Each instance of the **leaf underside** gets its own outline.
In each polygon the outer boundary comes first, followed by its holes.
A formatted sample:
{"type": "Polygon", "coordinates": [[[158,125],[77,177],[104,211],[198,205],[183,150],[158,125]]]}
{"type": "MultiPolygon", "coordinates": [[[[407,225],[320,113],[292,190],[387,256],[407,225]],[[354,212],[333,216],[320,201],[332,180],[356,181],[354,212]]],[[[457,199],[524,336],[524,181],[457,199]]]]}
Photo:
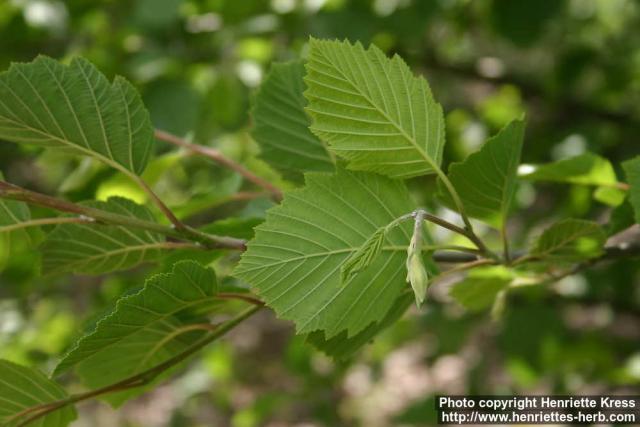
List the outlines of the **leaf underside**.
{"type": "MultiPolygon", "coordinates": [[[[16,415],[28,408],[57,401],[68,397],[64,390],[57,384],[38,371],[4,360],[0,360],[0,424],[4,427],[15,427],[26,421],[32,414],[27,414],[17,417],[16,415]]],[[[70,405],[55,411],[41,418],[32,424],[43,427],[67,427],[77,416],[74,407],[70,405]]]]}
{"type": "Polygon", "coordinates": [[[565,219],[554,224],[543,232],[537,240],[531,252],[532,255],[538,258],[556,261],[573,262],[585,259],[596,257],[602,254],[604,244],[606,239],[606,235],[602,227],[593,221],[574,219],[565,219]]]}
{"type": "MultiPolygon", "coordinates": [[[[480,150],[468,156],[464,161],[450,165],[448,177],[462,199],[465,210],[468,215],[481,220],[495,227],[500,228],[506,219],[515,190],[518,166],[522,149],[524,130],[524,123],[521,119],[510,123],[482,146],[480,150]]],[[[449,207],[455,206],[441,180],[438,180],[439,196],[449,207]]]]}
{"type": "MultiPolygon", "coordinates": [[[[81,338],[55,369],[54,376],[73,368],[87,387],[99,388],[134,375],[159,364],[184,350],[204,335],[206,330],[194,328],[194,324],[204,321],[201,315],[213,306],[218,286],[214,272],[192,261],[182,261],[175,264],[171,273],[156,275],[147,280],[143,289],[134,295],[123,297],[117,302],[115,310],[98,322],[94,331],[81,338]]],[[[108,401],[117,405],[134,395],[141,394],[140,389],[110,395],[108,401]]]]}
{"type": "Polygon", "coordinates": [[[324,172],[334,171],[333,161],[325,146],[309,129],[311,122],[304,110],[306,101],[303,95],[304,89],[303,75],[305,71],[302,61],[293,61],[286,63],[274,64],[265,79],[255,97],[253,110],[251,115],[254,123],[252,137],[260,144],[262,158],[275,168],[286,173],[294,173],[301,177],[302,173],[311,171],[324,172]]]}
{"type": "Polygon", "coordinates": [[[344,330],[352,337],[372,323],[382,320],[402,290],[406,289],[404,259],[410,236],[410,225],[404,224],[387,233],[386,244],[371,265],[345,283],[341,283],[341,266],[351,253],[358,250],[373,233],[399,216],[413,210],[404,184],[375,174],[347,171],[339,168],[335,175],[306,174],[306,187],[285,194],[283,203],[267,212],[266,222],[256,228],[256,237],[250,243],[234,273],[239,278],[248,282],[267,304],[281,317],[295,322],[299,334],[322,329],[328,339],[344,330]]]}
{"type": "MultiPolygon", "coordinates": [[[[53,274],[68,272],[87,274],[101,274],[131,268],[143,262],[155,260],[159,257],[165,241],[162,235],[148,231],[119,226],[77,223],[59,224],[46,238],[41,247],[43,254],[42,268],[44,273],[53,274]]],[[[97,201],[85,202],[85,206],[139,219],[155,222],[153,215],[147,208],[124,198],[112,197],[106,202],[97,201]]]]}
{"type": "Polygon", "coordinates": [[[382,320],[371,324],[366,328],[354,336],[348,337],[346,330],[328,340],[322,331],[314,331],[307,336],[307,341],[327,355],[339,360],[343,360],[348,358],[353,355],[381,332],[399,320],[414,300],[413,294],[407,292],[398,298],[382,320]]]}
{"type": "Polygon", "coordinates": [[[366,50],[359,42],[354,45],[347,42],[317,40],[311,38],[309,59],[306,65],[307,73],[304,80],[308,88],[304,94],[309,102],[307,110],[313,121],[311,129],[321,140],[328,142],[332,151],[349,161],[349,169],[375,172],[395,178],[407,178],[434,173],[441,163],[444,140],[444,120],[441,106],[434,101],[429,86],[424,78],[414,76],[409,68],[398,55],[389,60],[375,45],[366,50]]]}
{"type": "Polygon", "coordinates": [[[116,77],[112,84],[86,59],[76,58],[67,66],[47,57],[40,56],[31,63],[14,63],[7,71],[0,74],[0,138],[14,142],[69,149],[75,153],[92,156],[128,174],[141,174],[150,158],[153,148],[153,130],[149,116],[138,94],[131,84],[121,77],[116,77]]]}

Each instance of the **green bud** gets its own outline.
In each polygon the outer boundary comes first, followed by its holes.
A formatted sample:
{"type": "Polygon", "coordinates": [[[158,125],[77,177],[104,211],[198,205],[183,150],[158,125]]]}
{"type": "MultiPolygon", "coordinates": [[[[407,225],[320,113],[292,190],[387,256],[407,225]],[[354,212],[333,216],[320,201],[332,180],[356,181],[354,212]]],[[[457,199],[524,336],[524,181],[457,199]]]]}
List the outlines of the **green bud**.
{"type": "Polygon", "coordinates": [[[420,307],[424,301],[426,297],[427,288],[429,283],[429,278],[422,259],[422,246],[423,214],[420,210],[416,215],[413,235],[407,251],[407,262],[406,260],[407,275],[406,279],[410,284],[414,292],[417,306],[420,307]]]}

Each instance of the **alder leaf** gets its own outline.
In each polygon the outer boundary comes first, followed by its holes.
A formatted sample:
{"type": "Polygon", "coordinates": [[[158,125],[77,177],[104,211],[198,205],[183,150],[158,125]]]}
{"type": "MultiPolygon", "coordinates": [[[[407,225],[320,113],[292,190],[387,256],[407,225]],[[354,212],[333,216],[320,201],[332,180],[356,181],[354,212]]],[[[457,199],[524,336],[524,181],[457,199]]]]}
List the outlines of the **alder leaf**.
{"type": "Polygon", "coordinates": [[[499,293],[508,286],[513,279],[513,274],[507,269],[498,265],[497,267],[491,267],[477,268],[470,271],[465,279],[453,285],[448,294],[470,311],[479,311],[491,307],[499,293]]]}
{"type": "MultiPolygon", "coordinates": [[[[143,262],[156,260],[160,255],[162,250],[170,246],[160,234],[144,230],[128,228],[123,226],[105,225],[94,223],[69,223],[58,225],[46,238],[41,247],[43,254],[43,272],[49,274],[68,272],[87,274],[99,274],[128,269],[143,262]]],[[[127,199],[112,196],[107,202],[95,201],[82,203],[82,205],[118,214],[155,222],[152,214],[146,207],[138,205],[127,199]]]]}
{"type": "Polygon", "coordinates": [[[306,67],[305,82],[308,88],[304,95],[310,103],[306,109],[314,121],[310,129],[322,140],[328,142],[332,151],[349,161],[349,169],[377,172],[394,178],[406,178],[435,173],[441,163],[445,129],[442,108],[433,99],[430,88],[424,78],[414,76],[409,68],[398,55],[389,60],[375,45],[366,50],[359,42],[353,45],[346,41],[323,41],[311,38],[309,58],[306,67]]]}
{"type": "Polygon", "coordinates": [[[69,149],[78,154],[89,155],[129,175],[138,175],[142,173],[153,150],[153,130],[149,116],[137,92],[125,79],[117,76],[111,84],[87,59],[75,58],[68,67],[48,57],[40,56],[31,63],[15,63],[6,71],[0,74],[0,138],[14,142],[69,149]]]}
{"type": "MultiPolygon", "coordinates": [[[[505,221],[514,195],[518,168],[522,147],[524,131],[524,122],[520,120],[515,120],[506,125],[500,132],[491,138],[476,152],[469,155],[463,162],[450,164],[448,177],[462,200],[466,213],[470,216],[481,220],[497,228],[501,228],[505,221]]],[[[442,181],[438,179],[439,196],[446,205],[453,207],[453,202],[442,181]]]]}
{"type": "MultiPolygon", "coordinates": [[[[65,391],[56,383],[37,370],[28,368],[6,360],[0,360],[0,424],[4,427],[15,427],[27,421],[34,413],[19,415],[24,410],[32,407],[57,401],[68,397],[65,391]]],[[[40,418],[33,425],[45,427],[67,427],[77,416],[75,409],[71,404],[40,418]]]]}
{"type": "Polygon", "coordinates": [[[522,179],[534,181],[545,181],[560,182],[584,185],[609,186],[617,184],[617,180],[615,172],[610,162],[606,159],[592,153],[585,153],[577,156],[546,164],[535,166],[532,172],[519,175],[522,179]]]}
{"type": "Polygon", "coordinates": [[[623,163],[622,165],[626,175],[629,186],[629,200],[635,212],[635,219],[636,223],[640,223],[640,155],[623,163]]]}
{"type": "Polygon", "coordinates": [[[406,289],[404,260],[406,248],[410,238],[409,224],[403,224],[389,231],[386,236],[387,243],[370,265],[345,283],[341,283],[341,265],[376,231],[398,217],[413,210],[407,190],[401,181],[392,180],[376,174],[348,171],[338,168],[337,174],[307,174],[305,188],[286,193],[282,204],[269,210],[265,222],[256,228],[256,236],[248,245],[234,273],[237,277],[248,282],[266,303],[282,318],[296,322],[298,334],[322,329],[328,339],[346,329],[349,337],[358,333],[372,323],[382,320],[400,293],[406,289]]]}
{"type": "Polygon", "coordinates": [[[326,147],[309,129],[311,122],[304,110],[305,105],[303,76],[305,71],[302,61],[294,61],[286,63],[274,64],[256,94],[251,114],[254,124],[252,135],[261,147],[261,157],[268,163],[275,168],[286,173],[294,173],[300,176],[304,172],[312,171],[329,172],[334,170],[334,162],[326,147]]]}
{"type": "MultiPolygon", "coordinates": [[[[129,377],[159,364],[176,355],[201,338],[208,331],[194,326],[207,321],[202,317],[213,305],[218,286],[214,272],[192,261],[181,261],[174,265],[172,272],[153,276],[146,281],[144,288],[137,293],[118,300],[114,311],[99,321],[93,331],[80,339],[55,369],[54,375],[59,375],[73,367],[87,388],[99,388],[129,377]]],[[[139,389],[110,395],[108,401],[116,406],[134,395],[140,394],[139,389]]]]}
{"type": "Polygon", "coordinates": [[[343,360],[348,358],[354,354],[365,345],[373,340],[378,334],[392,325],[401,318],[413,301],[414,299],[413,295],[407,292],[398,297],[394,304],[381,321],[369,325],[362,331],[352,337],[348,337],[346,330],[329,339],[326,339],[323,331],[315,331],[310,333],[307,337],[307,342],[311,344],[324,353],[338,360],[343,360]]]}
{"type": "Polygon", "coordinates": [[[532,256],[543,260],[548,259],[555,261],[568,262],[574,262],[599,256],[603,253],[603,246],[606,240],[606,235],[602,227],[598,224],[592,221],[573,219],[565,219],[554,224],[543,232],[537,240],[531,252],[532,256]]]}

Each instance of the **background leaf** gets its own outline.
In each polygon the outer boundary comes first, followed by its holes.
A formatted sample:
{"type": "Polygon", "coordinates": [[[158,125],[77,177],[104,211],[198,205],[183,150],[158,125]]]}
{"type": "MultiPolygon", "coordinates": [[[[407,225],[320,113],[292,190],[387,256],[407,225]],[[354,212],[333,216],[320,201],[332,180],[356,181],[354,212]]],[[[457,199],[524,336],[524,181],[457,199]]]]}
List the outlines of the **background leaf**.
{"type": "MultiPolygon", "coordinates": [[[[57,273],[68,272],[88,274],[100,274],[130,268],[143,262],[157,259],[162,249],[167,247],[163,236],[153,232],[119,226],[80,223],[76,224],[59,224],[46,238],[41,247],[43,254],[43,273],[57,273]]],[[[130,200],[118,197],[112,197],[106,202],[97,201],[85,202],[85,206],[136,218],[155,222],[155,218],[147,208],[136,204],[130,200]]]]}
{"type": "Polygon", "coordinates": [[[13,64],[7,71],[0,74],[0,137],[9,141],[69,149],[79,154],[90,155],[126,173],[141,174],[153,150],[153,131],[149,117],[135,89],[123,78],[117,77],[112,84],[87,60],[80,58],[73,59],[70,65],[66,66],[48,57],[41,56],[29,64],[13,64]]]}
{"type": "Polygon", "coordinates": [[[293,173],[301,177],[302,173],[310,171],[327,172],[334,170],[333,160],[326,147],[309,129],[311,122],[304,110],[306,103],[303,93],[304,89],[303,77],[305,72],[302,61],[293,61],[286,63],[279,63],[273,64],[269,73],[266,77],[255,97],[252,112],[254,127],[252,133],[253,138],[260,144],[262,158],[275,168],[286,173],[293,173]]]}
{"type": "Polygon", "coordinates": [[[546,181],[561,182],[585,185],[608,186],[617,184],[617,180],[615,172],[610,162],[606,159],[592,153],[584,153],[584,154],[550,163],[536,166],[533,172],[519,175],[523,179],[534,181],[546,181]]]}
{"type": "Polygon", "coordinates": [[[444,140],[444,120],[441,106],[435,102],[425,78],[416,78],[401,58],[397,55],[390,59],[379,49],[373,45],[366,51],[359,42],[354,45],[347,42],[312,40],[310,42],[310,51],[305,80],[308,87],[305,96],[309,102],[307,109],[313,120],[311,129],[321,140],[329,142],[331,150],[349,160],[349,168],[380,173],[395,178],[405,178],[434,173],[441,163],[444,140]]]}
{"type": "MultiPolygon", "coordinates": [[[[218,287],[214,272],[191,261],[182,261],[175,264],[171,273],[156,275],[147,280],[143,289],[136,294],[124,297],[117,302],[115,310],[98,322],[94,331],[81,338],[55,369],[54,375],[58,375],[73,367],[87,387],[98,388],[121,380],[159,364],[182,351],[207,333],[202,329],[195,329],[189,325],[205,321],[203,315],[213,303],[218,287]]],[[[117,405],[134,395],[141,394],[139,389],[108,395],[109,402],[117,405]]]]}
{"type": "Polygon", "coordinates": [[[499,292],[508,286],[513,278],[513,274],[507,269],[503,267],[485,267],[471,270],[468,274],[466,278],[452,286],[449,292],[450,296],[467,309],[471,311],[479,311],[490,307],[494,302],[499,292]]]}
{"type": "Polygon", "coordinates": [[[630,187],[629,192],[629,200],[635,212],[635,217],[636,223],[640,223],[640,156],[639,156],[627,161],[622,164],[630,187]]]}
{"type": "MultiPolygon", "coordinates": [[[[515,190],[517,171],[522,148],[524,132],[524,123],[521,119],[510,123],[482,146],[480,150],[470,155],[462,162],[450,164],[448,177],[458,193],[469,216],[482,220],[499,229],[506,219],[515,190]]],[[[441,180],[438,180],[439,196],[448,206],[454,206],[449,194],[441,180]]]]}
{"type": "MultiPolygon", "coordinates": [[[[0,424],[4,427],[14,427],[27,420],[32,414],[11,419],[25,409],[35,406],[52,402],[68,397],[64,390],[56,383],[37,370],[31,369],[6,360],[0,360],[0,424]]],[[[33,424],[42,427],[65,427],[78,417],[73,406],[67,406],[41,418],[33,424]]]]}
{"type": "Polygon", "coordinates": [[[305,188],[287,193],[282,204],[268,211],[266,222],[256,228],[256,237],[250,243],[234,273],[237,277],[248,282],[268,305],[282,318],[294,320],[299,334],[322,329],[328,339],[346,329],[349,337],[355,335],[372,323],[382,320],[402,290],[406,288],[404,259],[410,236],[410,226],[405,223],[387,233],[388,246],[384,246],[371,265],[345,283],[340,281],[340,267],[353,251],[357,251],[376,230],[413,209],[407,191],[402,183],[375,174],[350,172],[340,169],[335,175],[307,174],[305,188]]]}
{"type": "MultiPolygon", "coordinates": [[[[29,208],[25,203],[17,201],[5,199],[0,199],[0,234],[12,230],[16,224],[19,224],[30,220],[31,216],[29,208]]],[[[0,180],[4,179],[2,172],[0,172],[0,180]]]]}
{"type": "Polygon", "coordinates": [[[531,255],[538,258],[569,262],[596,257],[602,254],[602,249],[606,239],[606,235],[601,226],[592,221],[573,219],[565,219],[554,224],[543,232],[537,240],[531,252],[531,255]]]}

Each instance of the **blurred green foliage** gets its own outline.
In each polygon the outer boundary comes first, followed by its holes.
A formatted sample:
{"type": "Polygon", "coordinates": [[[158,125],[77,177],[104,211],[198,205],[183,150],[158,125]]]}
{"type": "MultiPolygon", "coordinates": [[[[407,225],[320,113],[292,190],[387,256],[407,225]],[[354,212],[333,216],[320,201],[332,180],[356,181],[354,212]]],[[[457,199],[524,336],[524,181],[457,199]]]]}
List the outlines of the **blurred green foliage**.
{"type": "MultiPolygon", "coordinates": [[[[250,98],[272,63],[304,56],[309,35],[374,43],[389,54],[400,53],[417,73],[424,74],[447,113],[447,161],[459,161],[507,122],[525,113],[528,124],[523,156],[525,163],[557,161],[589,151],[610,160],[621,180],[620,162],[640,153],[640,3],[636,0],[548,0],[535,2],[448,0],[130,0],[11,0],[0,2],[0,70],[13,61],[30,61],[40,53],[62,60],[80,54],[96,64],[107,76],[124,75],[141,91],[155,126],[215,147],[263,176],[278,182],[278,175],[255,156],[258,148],[248,135],[250,98]]],[[[376,426],[433,424],[433,393],[597,393],[615,390],[638,393],[640,382],[640,282],[638,262],[620,260],[567,279],[548,288],[524,287],[509,296],[502,321],[494,325],[485,313],[471,314],[444,302],[447,293],[435,289],[422,311],[406,316],[351,361],[335,363],[292,335],[291,326],[266,314],[244,325],[227,340],[207,349],[190,370],[152,394],[129,404],[118,414],[103,406],[82,405],[80,426],[164,426],[229,425],[234,427],[273,426],[376,426]]],[[[145,267],[107,278],[39,276],[33,247],[42,237],[31,234],[3,236],[0,247],[0,357],[49,370],[79,330],[91,327],[90,313],[103,313],[121,293],[139,288],[155,267],[145,267]]],[[[162,144],[144,177],[179,215],[245,237],[271,204],[265,197],[247,201],[233,199],[233,193],[247,190],[238,177],[203,160],[184,156],[162,144]],[[239,223],[216,222],[233,214],[247,220],[239,223]]],[[[125,178],[92,161],[1,142],[0,168],[10,182],[80,200],[120,194],[142,202],[145,196],[125,178]]],[[[515,198],[521,212],[509,225],[515,248],[539,234],[540,225],[567,216],[607,219],[611,208],[591,198],[592,189],[576,185],[521,183],[515,198]]],[[[409,184],[418,200],[435,189],[432,179],[419,179],[409,184]]],[[[229,272],[232,261],[214,253],[202,262],[213,262],[218,272],[229,272]]],[[[34,208],[33,217],[45,215],[34,208]]]]}

